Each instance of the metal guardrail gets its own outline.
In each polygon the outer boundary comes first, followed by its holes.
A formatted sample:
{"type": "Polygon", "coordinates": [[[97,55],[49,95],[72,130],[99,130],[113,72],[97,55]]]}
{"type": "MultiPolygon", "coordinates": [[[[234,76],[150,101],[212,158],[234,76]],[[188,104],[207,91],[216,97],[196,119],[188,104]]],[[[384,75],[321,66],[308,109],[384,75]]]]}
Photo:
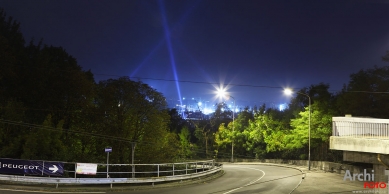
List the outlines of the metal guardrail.
{"type": "MultiPolygon", "coordinates": [[[[144,177],[148,175],[152,175],[153,177],[168,176],[172,176],[185,174],[196,173],[202,171],[205,169],[213,168],[215,165],[215,160],[208,160],[206,161],[198,161],[190,162],[174,163],[152,164],[108,164],[110,170],[109,172],[103,171],[97,172],[97,174],[104,174],[104,176],[109,174],[110,177],[115,176],[124,175],[122,174],[127,174],[131,175],[131,178],[139,177],[144,177]],[[131,171],[123,172],[111,171],[115,167],[131,169],[131,171]]],[[[98,164],[98,166],[102,166],[104,170],[105,170],[107,164],[98,164]]],[[[66,171],[69,173],[74,173],[76,178],[75,171],[66,171]]]]}
{"type": "Polygon", "coordinates": [[[332,135],[341,137],[364,138],[385,139],[389,139],[389,119],[376,119],[368,118],[346,117],[333,117],[332,131],[332,135]]]}
{"type": "MultiPolygon", "coordinates": [[[[151,183],[169,181],[177,181],[191,179],[209,175],[216,173],[222,170],[223,167],[222,164],[216,164],[213,159],[209,161],[190,162],[184,163],[178,163],[156,164],[137,164],[137,166],[144,166],[157,167],[158,171],[136,172],[137,173],[155,174],[156,176],[145,177],[135,178],[69,178],[47,177],[20,176],[14,175],[0,175],[0,181],[5,181],[17,183],[31,183],[52,184],[56,184],[57,189],[59,184],[75,184],[73,185],[82,184],[110,184],[112,189],[112,184],[125,183],[151,183]],[[161,171],[159,170],[161,166],[172,166],[172,170],[166,170],[161,171]],[[163,172],[168,172],[172,175],[164,176],[159,176],[163,172]],[[178,168],[174,167],[186,165],[186,169],[178,168]]],[[[117,173],[130,173],[132,172],[115,172],[117,173]]],[[[125,165],[127,164],[116,164],[121,166],[125,165]]],[[[106,173],[105,171],[100,173],[106,173]]],[[[115,164],[110,164],[114,166],[115,164]]],[[[110,172],[110,173],[116,173],[114,172],[110,172]]]]}

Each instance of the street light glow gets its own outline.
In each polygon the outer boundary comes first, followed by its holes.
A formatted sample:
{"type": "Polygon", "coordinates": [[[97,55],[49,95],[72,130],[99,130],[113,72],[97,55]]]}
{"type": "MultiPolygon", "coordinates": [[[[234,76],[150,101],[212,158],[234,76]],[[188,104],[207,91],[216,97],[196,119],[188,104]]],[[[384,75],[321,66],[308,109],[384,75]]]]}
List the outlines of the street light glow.
{"type": "Polygon", "coordinates": [[[293,91],[291,89],[287,88],[284,89],[284,94],[288,95],[288,96],[292,95],[293,91]]]}
{"type": "Polygon", "coordinates": [[[227,97],[226,96],[226,92],[225,88],[218,88],[216,92],[218,97],[221,98],[227,97]]]}

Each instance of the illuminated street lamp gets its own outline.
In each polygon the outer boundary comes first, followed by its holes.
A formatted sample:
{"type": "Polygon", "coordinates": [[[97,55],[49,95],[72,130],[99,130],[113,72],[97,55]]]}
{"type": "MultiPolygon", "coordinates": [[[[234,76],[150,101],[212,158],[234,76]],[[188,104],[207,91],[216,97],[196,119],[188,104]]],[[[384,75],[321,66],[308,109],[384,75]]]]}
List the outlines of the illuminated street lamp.
{"type": "MultiPolygon", "coordinates": [[[[233,96],[226,94],[225,90],[223,89],[218,89],[217,92],[218,96],[222,98],[227,97],[227,96],[233,99],[234,99],[234,104],[232,113],[233,113],[232,131],[234,132],[234,119],[235,103],[235,98],[233,96]]],[[[232,137],[231,147],[232,145],[231,154],[231,161],[233,164],[234,160],[234,156],[233,158],[234,152],[234,146],[233,139],[232,137]]]]}
{"type": "MultiPolygon", "coordinates": [[[[309,95],[304,93],[298,92],[294,92],[302,95],[303,95],[307,97],[308,97],[309,101],[309,135],[308,135],[309,141],[309,145],[308,162],[308,170],[310,170],[311,164],[310,166],[311,150],[311,99],[309,95]]],[[[284,92],[285,94],[290,96],[291,94],[292,96],[293,91],[290,89],[285,89],[284,92]]]]}

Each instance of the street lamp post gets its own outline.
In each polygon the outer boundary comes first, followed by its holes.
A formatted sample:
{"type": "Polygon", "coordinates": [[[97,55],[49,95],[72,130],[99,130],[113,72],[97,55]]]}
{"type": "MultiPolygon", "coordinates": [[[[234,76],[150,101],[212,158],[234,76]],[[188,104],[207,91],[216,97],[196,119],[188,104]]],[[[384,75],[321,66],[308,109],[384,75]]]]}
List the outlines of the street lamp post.
{"type": "MultiPolygon", "coordinates": [[[[233,112],[233,117],[232,130],[234,133],[234,119],[235,105],[235,98],[231,96],[230,97],[234,99],[234,104],[232,114],[233,112]]],[[[233,153],[234,147],[234,145],[233,138],[231,144],[232,142],[232,148],[231,153],[232,151],[231,159],[232,164],[234,161],[234,157],[233,159],[234,151],[233,153]]]]}
{"type": "MultiPolygon", "coordinates": [[[[233,115],[232,130],[234,133],[234,113],[236,104],[235,103],[235,98],[233,96],[229,95],[227,95],[224,89],[219,89],[217,92],[218,96],[223,97],[227,96],[233,99],[234,99],[233,112],[232,110],[233,115]]],[[[234,144],[233,139],[232,137],[231,147],[232,145],[231,150],[231,161],[233,164],[234,160],[234,144]]]]}
{"type": "MultiPolygon", "coordinates": [[[[309,143],[308,147],[309,151],[308,156],[308,170],[310,170],[311,166],[311,136],[311,99],[309,95],[304,93],[299,92],[295,92],[297,93],[305,96],[308,97],[309,101],[309,125],[308,123],[309,127],[308,134],[309,143]]],[[[285,94],[290,95],[294,92],[290,89],[285,89],[284,92],[285,94]]]]}

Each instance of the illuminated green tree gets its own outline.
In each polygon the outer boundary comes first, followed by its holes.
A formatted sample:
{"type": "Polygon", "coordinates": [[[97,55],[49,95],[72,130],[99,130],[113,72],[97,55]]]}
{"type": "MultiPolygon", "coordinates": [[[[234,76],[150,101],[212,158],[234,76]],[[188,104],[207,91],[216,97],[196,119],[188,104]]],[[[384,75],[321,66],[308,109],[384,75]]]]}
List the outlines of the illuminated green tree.
{"type": "Polygon", "coordinates": [[[252,150],[257,158],[262,158],[266,156],[266,153],[280,150],[283,148],[282,139],[283,135],[282,126],[282,122],[273,118],[271,111],[267,111],[267,113],[263,112],[257,113],[254,118],[254,121],[250,122],[249,126],[244,133],[247,138],[245,145],[246,149],[252,150]]]}
{"type": "Polygon", "coordinates": [[[193,156],[193,144],[190,142],[191,136],[189,129],[187,127],[183,127],[180,133],[179,134],[180,143],[181,151],[182,158],[192,158],[193,156]]]}

